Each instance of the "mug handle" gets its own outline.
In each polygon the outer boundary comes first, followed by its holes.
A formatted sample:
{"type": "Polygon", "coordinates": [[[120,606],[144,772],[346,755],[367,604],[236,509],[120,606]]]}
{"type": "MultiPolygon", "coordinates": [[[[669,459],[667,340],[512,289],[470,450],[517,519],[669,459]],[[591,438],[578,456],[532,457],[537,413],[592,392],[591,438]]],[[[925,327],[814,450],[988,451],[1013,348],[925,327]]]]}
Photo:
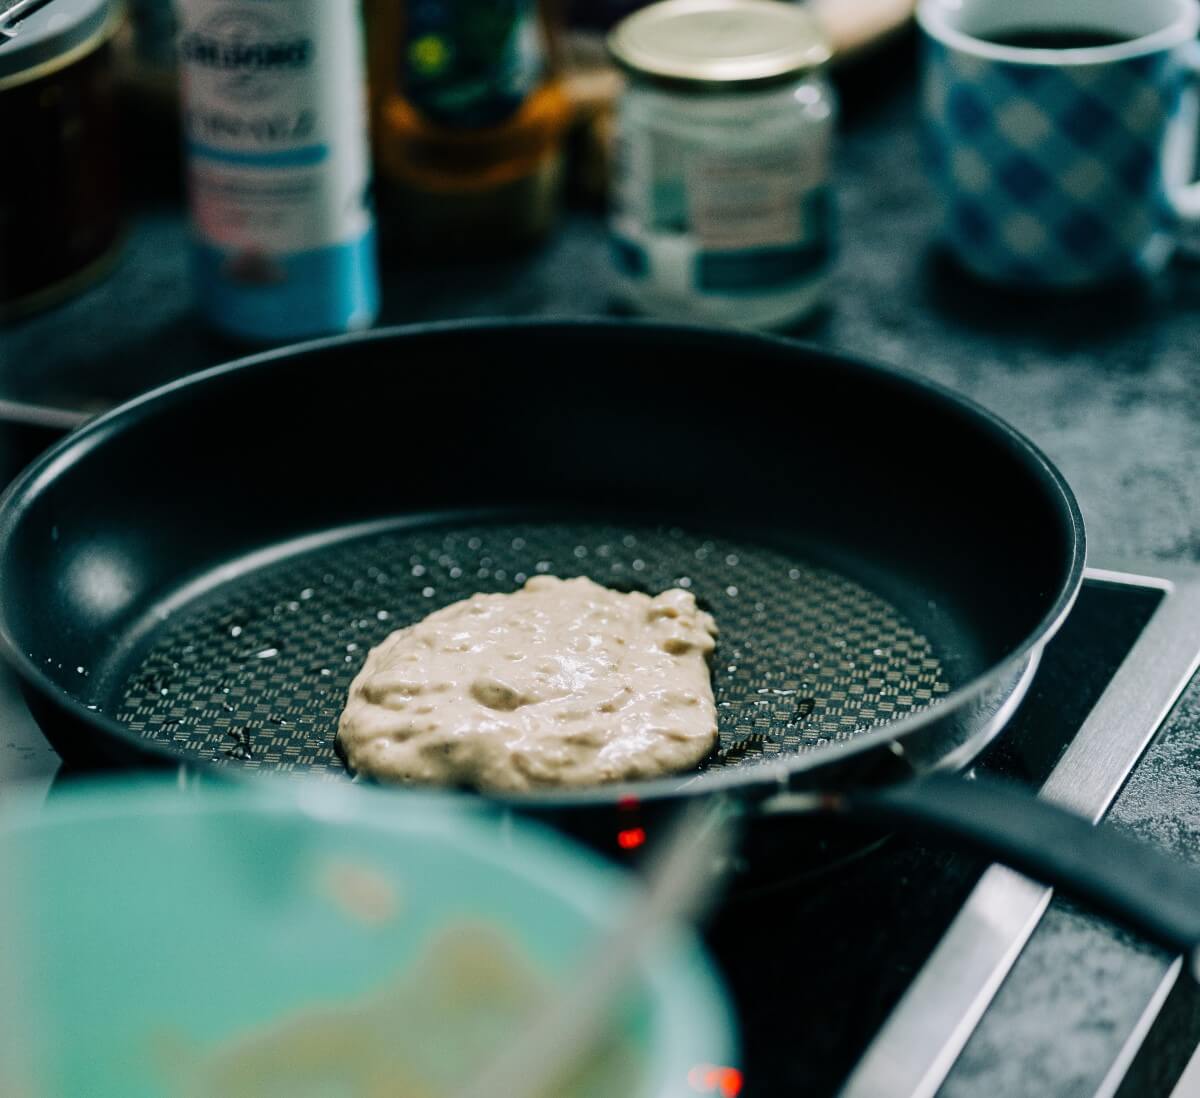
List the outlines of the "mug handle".
{"type": "Polygon", "coordinates": [[[1196,154],[1200,141],[1200,41],[1188,42],[1181,54],[1187,72],[1188,86],[1183,93],[1187,100],[1175,123],[1166,148],[1164,166],[1170,201],[1178,217],[1185,222],[1200,222],[1200,180],[1195,179],[1196,154]]]}

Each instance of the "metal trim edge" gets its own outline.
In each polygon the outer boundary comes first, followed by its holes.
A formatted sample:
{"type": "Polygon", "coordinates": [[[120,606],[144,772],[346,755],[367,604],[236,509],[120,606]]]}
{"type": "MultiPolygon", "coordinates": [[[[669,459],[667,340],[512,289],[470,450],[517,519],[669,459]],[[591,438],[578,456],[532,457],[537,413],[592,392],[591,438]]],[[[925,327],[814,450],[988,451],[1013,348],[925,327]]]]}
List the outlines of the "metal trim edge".
{"type": "MultiPolygon", "coordinates": [[[[1054,891],[996,864],[987,870],[840,1090],[840,1098],[934,1098],[1036,927],[1054,891]]],[[[1103,816],[1200,665],[1200,571],[1170,567],[1152,567],[1147,573],[1088,567],[1084,580],[1163,590],[1164,597],[1038,794],[1097,821],[1103,816]]],[[[1146,1010],[1122,1049],[1122,1058],[1131,1063],[1163,1002],[1161,997],[1146,1010]]],[[[1109,1084],[1115,1063],[1104,1081],[1109,1084]]]]}

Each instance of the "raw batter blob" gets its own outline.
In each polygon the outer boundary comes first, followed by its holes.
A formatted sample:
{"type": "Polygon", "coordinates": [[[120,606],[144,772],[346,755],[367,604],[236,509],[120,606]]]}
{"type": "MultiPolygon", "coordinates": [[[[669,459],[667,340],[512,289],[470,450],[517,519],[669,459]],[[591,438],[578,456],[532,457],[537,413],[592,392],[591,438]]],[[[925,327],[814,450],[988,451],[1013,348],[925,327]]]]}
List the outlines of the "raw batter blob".
{"type": "MultiPolygon", "coordinates": [[[[541,1006],[549,984],[515,941],[487,924],[452,923],[427,945],[410,969],[397,973],[374,990],[348,1000],[308,1006],[247,1029],[207,1050],[178,1033],[156,1034],[155,1050],[169,1094],[197,1098],[444,1098],[455,1094],[541,1006]]],[[[637,1050],[623,1029],[608,1033],[567,1071],[545,1098],[604,1098],[641,1092],[645,1071],[637,1050]]]]}
{"type": "Polygon", "coordinates": [[[478,594],[439,610],[413,626],[395,632],[371,652],[353,683],[339,724],[338,741],[351,767],[360,773],[389,780],[472,785],[485,789],[512,791],[653,777],[691,767],[709,753],[718,731],[706,657],[713,651],[716,624],[687,591],[673,588],[656,596],[614,591],[585,578],[535,577],[513,594],[478,594]]]}

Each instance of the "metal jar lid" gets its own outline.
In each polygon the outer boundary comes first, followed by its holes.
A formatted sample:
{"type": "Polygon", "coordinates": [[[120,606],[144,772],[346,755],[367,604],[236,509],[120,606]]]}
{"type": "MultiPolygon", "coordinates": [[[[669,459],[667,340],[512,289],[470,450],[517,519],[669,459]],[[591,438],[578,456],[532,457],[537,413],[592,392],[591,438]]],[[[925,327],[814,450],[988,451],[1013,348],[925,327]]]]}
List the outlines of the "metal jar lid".
{"type": "Polygon", "coordinates": [[[0,0],[0,89],[36,78],[63,66],[88,52],[115,27],[117,6],[109,0],[0,0]]]}
{"type": "Polygon", "coordinates": [[[830,58],[830,49],[817,21],[797,4],[768,0],[664,0],[631,15],[618,24],[608,37],[609,52],[622,67],[639,77],[693,89],[726,90],[764,85],[793,78],[824,64],[830,58]]]}

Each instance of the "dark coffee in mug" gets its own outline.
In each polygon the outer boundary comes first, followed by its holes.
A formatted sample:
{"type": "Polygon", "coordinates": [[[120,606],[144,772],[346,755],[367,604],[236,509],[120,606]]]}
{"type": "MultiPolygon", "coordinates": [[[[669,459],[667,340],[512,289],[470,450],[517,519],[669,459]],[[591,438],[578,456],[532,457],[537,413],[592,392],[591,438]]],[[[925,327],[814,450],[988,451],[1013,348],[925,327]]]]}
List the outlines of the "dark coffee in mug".
{"type": "Polygon", "coordinates": [[[1091,48],[1115,45],[1131,39],[1127,37],[1114,34],[1108,31],[1079,28],[1048,27],[1044,28],[1024,27],[979,36],[981,40],[1000,45],[1028,49],[1042,49],[1057,50],[1091,48]]]}

